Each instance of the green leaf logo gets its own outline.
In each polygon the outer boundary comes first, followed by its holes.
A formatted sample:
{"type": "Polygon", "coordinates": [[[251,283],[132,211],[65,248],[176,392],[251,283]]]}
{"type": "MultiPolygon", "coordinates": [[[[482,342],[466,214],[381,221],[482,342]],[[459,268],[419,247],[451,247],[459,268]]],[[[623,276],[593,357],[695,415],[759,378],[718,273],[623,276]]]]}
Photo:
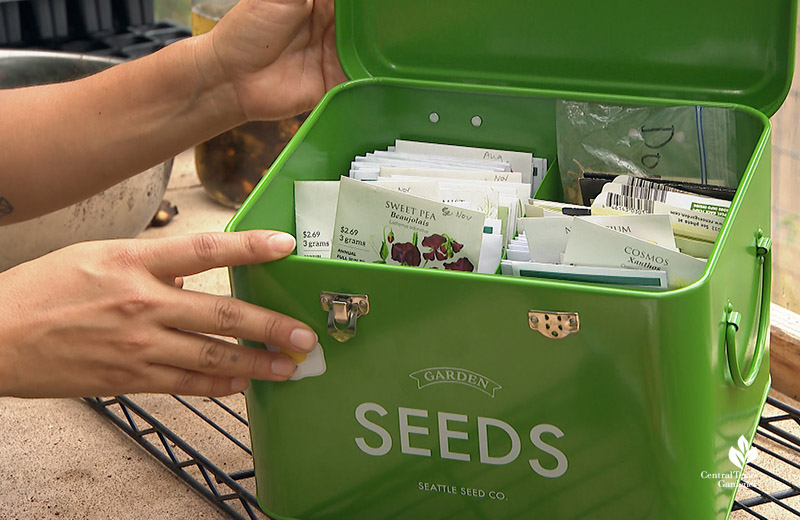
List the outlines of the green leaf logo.
{"type": "Polygon", "coordinates": [[[731,447],[729,451],[729,458],[734,465],[741,470],[750,462],[752,462],[757,457],[758,451],[754,448],[749,448],[749,444],[747,440],[744,436],[740,436],[738,440],[738,447],[731,447]]]}

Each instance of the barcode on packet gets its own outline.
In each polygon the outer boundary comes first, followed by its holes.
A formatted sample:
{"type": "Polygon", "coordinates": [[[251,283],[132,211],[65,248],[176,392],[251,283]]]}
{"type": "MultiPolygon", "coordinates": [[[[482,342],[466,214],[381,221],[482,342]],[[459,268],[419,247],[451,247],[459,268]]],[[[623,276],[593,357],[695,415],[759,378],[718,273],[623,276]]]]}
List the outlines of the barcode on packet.
{"type": "Polygon", "coordinates": [[[661,202],[666,202],[668,192],[662,189],[646,185],[634,186],[627,184],[620,184],[620,192],[623,196],[642,199],[655,200],[661,202]]]}
{"type": "Polygon", "coordinates": [[[660,184],[641,177],[627,176],[621,184],[629,186],[633,186],[650,187],[654,189],[665,191],[673,192],[677,192],[681,190],[679,190],[673,187],[666,184],[660,184]]]}
{"type": "Polygon", "coordinates": [[[654,213],[655,201],[632,197],[614,193],[606,193],[607,197],[604,206],[610,208],[638,214],[650,214],[654,213]]]}

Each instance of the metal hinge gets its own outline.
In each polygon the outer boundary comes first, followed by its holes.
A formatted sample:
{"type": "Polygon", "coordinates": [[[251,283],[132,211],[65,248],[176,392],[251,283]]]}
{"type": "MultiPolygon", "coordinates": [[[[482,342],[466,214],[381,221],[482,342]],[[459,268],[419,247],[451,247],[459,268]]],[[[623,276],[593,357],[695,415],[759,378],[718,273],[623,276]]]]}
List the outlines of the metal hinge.
{"type": "Polygon", "coordinates": [[[356,332],[356,322],[358,317],[368,314],[370,309],[368,295],[359,295],[321,291],[320,294],[320,301],[322,309],[328,312],[327,329],[329,334],[340,342],[344,342],[352,338],[356,332]],[[336,324],[346,326],[340,329],[336,324]]]}
{"type": "Polygon", "coordinates": [[[528,310],[528,322],[531,329],[539,331],[543,335],[551,339],[560,339],[565,337],[580,330],[579,314],[576,312],[557,312],[528,310]]]}

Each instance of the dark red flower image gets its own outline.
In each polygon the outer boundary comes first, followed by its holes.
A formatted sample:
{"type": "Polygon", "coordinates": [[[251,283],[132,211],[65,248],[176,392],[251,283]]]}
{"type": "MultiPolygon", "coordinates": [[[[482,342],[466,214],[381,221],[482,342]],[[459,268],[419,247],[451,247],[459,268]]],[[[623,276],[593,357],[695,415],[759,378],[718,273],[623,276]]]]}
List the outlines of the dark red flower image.
{"type": "Polygon", "coordinates": [[[454,240],[452,240],[451,243],[452,248],[454,253],[458,253],[463,247],[463,244],[461,244],[457,242],[454,240]]]}
{"type": "Polygon", "coordinates": [[[443,264],[444,268],[448,270],[454,270],[471,272],[475,269],[473,265],[467,258],[461,258],[456,261],[448,263],[443,264]]]}
{"type": "Polygon", "coordinates": [[[415,245],[409,242],[404,243],[393,243],[392,246],[391,253],[392,259],[403,265],[414,266],[419,266],[421,262],[420,251],[415,245]]]}
{"type": "Polygon", "coordinates": [[[430,247],[431,251],[424,253],[423,256],[426,260],[433,261],[434,258],[441,261],[447,258],[447,252],[445,246],[447,239],[443,236],[438,234],[434,234],[424,238],[421,243],[423,247],[430,247]]]}

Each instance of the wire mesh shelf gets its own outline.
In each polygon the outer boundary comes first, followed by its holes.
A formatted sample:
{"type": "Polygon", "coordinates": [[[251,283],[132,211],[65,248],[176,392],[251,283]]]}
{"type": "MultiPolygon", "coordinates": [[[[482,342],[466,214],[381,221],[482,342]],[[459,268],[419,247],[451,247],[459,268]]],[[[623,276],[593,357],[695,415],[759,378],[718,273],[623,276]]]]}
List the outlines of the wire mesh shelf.
{"type": "MultiPolygon", "coordinates": [[[[143,447],[162,464],[217,507],[222,512],[237,520],[269,520],[259,508],[255,495],[255,480],[243,394],[220,398],[211,398],[147,395],[106,398],[85,398],[86,402],[143,447]]],[[[753,444],[760,454],[745,467],[730,520],[780,520],[800,518],[800,410],[769,396],[753,444]]]]}
{"type": "Polygon", "coordinates": [[[222,398],[209,398],[149,395],[119,396],[112,398],[85,398],[86,402],[128,435],[167,468],[211,502],[222,512],[237,520],[259,520],[270,518],[260,510],[256,499],[252,453],[249,446],[248,422],[245,417],[243,395],[239,394],[222,398]]]}
{"type": "Polygon", "coordinates": [[[759,453],[756,459],[748,464],[743,474],[731,516],[732,520],[756,518],[763,520],[794,518],[800,518],[800,410],[769,396],[753,443],[759,453]]]}

